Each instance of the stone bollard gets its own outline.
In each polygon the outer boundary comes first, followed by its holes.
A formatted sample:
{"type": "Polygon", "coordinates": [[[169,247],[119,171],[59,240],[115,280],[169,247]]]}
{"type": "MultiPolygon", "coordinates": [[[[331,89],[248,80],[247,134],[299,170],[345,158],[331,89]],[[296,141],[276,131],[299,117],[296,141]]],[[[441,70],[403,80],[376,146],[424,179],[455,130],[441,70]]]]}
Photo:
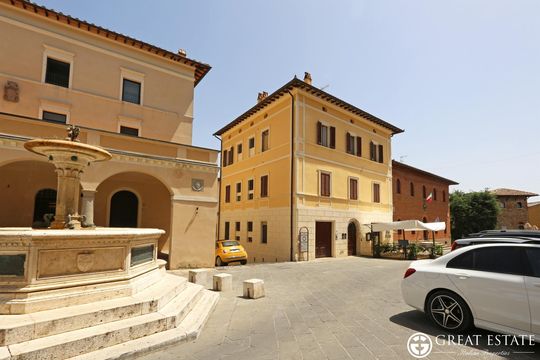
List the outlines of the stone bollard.
{"type": "Polygon", "coordinates": [[[201,285],[206,285],[207,281],[208,270],[206,269],[195,269],[193,270],[189,270],[189,282],[190,282],[201,285]]]}
{"type": "Polygon", "coordinates": [[[228,291],[232,290],[232,275],[230,274],[224,273],[221,273],[213,275],[213,290],[216,291],[228,291]]]}
{"type": "Polygon", "coordinates": [[[243,296],[246,298],[257,299],[265,296],[264,285],[264,281],[260,279],[248,279],[250,280],[245,280],[243,283],[243,296]]]}

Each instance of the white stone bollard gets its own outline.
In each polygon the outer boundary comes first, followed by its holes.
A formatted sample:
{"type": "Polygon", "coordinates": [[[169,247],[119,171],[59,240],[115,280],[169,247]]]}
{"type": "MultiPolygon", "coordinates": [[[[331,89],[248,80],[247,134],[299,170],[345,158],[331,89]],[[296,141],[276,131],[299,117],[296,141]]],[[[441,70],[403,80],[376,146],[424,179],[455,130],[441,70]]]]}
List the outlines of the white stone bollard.
{"type": "Polygon", "coordinates": [[[243,283],[243,296],[246,298],[257,299],[265,296],[264,285],[264,281],[260,279],[248,279],[250,280],[245,280],[243,283]]]}
{"type": "Polygon", "coordinates": [[[206,285],[207,281],[208,270],[206,269],[195,269],[193,270],[189,270],[189,282],[190,282],[201,285],[206,285]]]}
{"type": "Polygon", "coordinates": [[[213,275],[213,290],[216,291],[228,291],[232,290],[232,275],[230,274],[224,273],[221,273],[213,275]]]}

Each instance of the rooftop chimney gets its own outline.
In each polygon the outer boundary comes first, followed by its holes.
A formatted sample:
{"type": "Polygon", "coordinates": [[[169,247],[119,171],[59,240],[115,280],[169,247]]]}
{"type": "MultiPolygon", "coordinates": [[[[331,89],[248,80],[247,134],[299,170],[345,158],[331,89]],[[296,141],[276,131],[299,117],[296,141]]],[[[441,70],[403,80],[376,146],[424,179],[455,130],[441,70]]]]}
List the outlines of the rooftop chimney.
{"type": "Polygon", "coordinates": [[[305,72],[304,78],[303,81],[308,84],[311,85],[312,83],[312,78],[310,73],[309,72],[305,72]]]}
{"type": "Polygon", "coordinates": [[[268,95],[269,94],[265,91],[261,92],[259,92],[257,98],[257,102],[259,102],[265,99],[268,95]]]}
{"type": "Polygon", "coordinates": [[[179,49],[178,51],[178,55],[185,57],[187,56],[186,50],[182,49],[179,49]]]}

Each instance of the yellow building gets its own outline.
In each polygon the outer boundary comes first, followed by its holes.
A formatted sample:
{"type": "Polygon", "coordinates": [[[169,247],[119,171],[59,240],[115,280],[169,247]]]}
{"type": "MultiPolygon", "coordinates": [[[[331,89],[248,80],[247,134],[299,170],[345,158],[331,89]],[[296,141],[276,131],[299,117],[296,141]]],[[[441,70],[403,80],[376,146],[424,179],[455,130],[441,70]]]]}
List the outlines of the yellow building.
{"type": "Polygon", "coordinates": [[[374,235],[366,236],[371,222],[392,222],[391,137],[402,130],[311,85],[311,77],[307,72],[304,81],[295,78],[270,95],[261,92],[257,104],[217,132],[222,141],[222,163],[220,192],[219,239],[238,239],[248,252],[250,262],[271,262],[331,256],[370,255],[374,235]]]}
{"type": "Polygon", "coordinates": [[[213,265],[218,193],[218,151],[192,146],[194,87],[210,71],[210,66],[188,58],[184,51],[174,53],[64,14],[22,0],[0,0],[0,116],[0,226],[46,226],[45,214],[54,213],[56,194],[56,176],[53,166],[44,159],[25,150],[22,143],[33,137],[66,138],[66,124],[75,124],[81,128],[80,141],[105,148],[113,154],[111,162],[93,164],[82,176],[82,197],[80,213],[85,215],[87,225],[110,226],[154,227],[167,231],[159,243],[159,252],[169,260],[170,268],[213,265]]]}

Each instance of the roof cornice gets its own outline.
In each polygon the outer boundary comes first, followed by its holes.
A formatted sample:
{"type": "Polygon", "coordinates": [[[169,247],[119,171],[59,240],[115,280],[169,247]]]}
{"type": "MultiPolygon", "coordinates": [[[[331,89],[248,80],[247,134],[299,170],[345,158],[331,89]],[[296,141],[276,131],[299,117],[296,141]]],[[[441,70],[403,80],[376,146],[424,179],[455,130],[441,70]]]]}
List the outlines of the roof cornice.
{"type": "Polygon", "coordinates": [[[392,134],[397,134],[405,131],[387,122],[352,105],[332,95],[309,84],[295,77],[293,79],[277,90],[259,102],[247,111],[225,126],[213,134],[219,136],[225,132],[279,99],[289,91],[295,88],[303,90],[336,106],[368,120],[392,131],[392,134]]]}
{"type": "Polygon", "coordinates": [[[392,169],[397,168],[402,168],[416,172],[421,174],[427,176],[434,178],[438,180],[449,184],[450,185],[458,185],[459,183],[449,179],[440,176],[429,172],[409,165],[404,163],[393,160],[392,161],[392,169]]]}

